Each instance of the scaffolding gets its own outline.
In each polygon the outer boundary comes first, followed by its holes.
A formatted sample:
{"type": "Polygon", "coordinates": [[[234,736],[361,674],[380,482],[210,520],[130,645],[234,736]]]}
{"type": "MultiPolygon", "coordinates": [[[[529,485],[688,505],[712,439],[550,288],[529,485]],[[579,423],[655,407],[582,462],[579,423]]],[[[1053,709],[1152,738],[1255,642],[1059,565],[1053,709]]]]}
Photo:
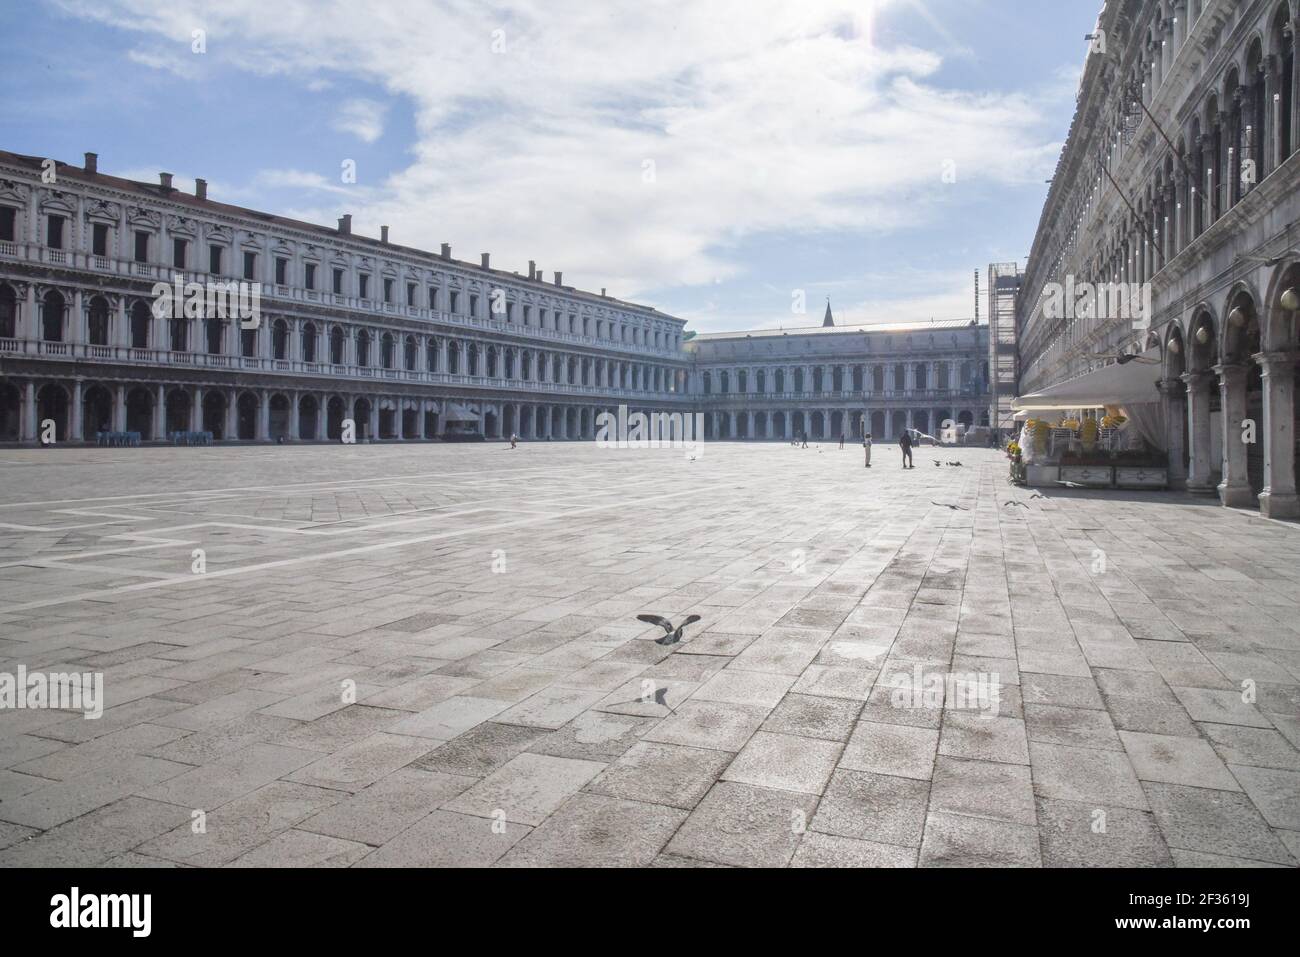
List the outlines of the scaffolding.
{"type": "Polygon", "coordinates": [[[1018,263],[993,263],[989,268],[988,296],[989,306],[989,374],[992,397],[992,424],[1005,438],[1015,427],[1015,414],[1012,405],[1018,391],[1018,339],[1016,318],[1017,300],[1023,279],[1018,263]]]}

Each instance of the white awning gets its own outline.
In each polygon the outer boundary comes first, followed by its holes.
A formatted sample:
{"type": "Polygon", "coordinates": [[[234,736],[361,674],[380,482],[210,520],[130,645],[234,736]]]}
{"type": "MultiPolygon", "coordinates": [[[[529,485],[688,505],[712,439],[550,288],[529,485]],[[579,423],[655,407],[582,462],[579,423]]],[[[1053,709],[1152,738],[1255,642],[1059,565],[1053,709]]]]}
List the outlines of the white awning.
{"type": "Polygon", "coordinates": [[[1077,410],[1111,407],[1124,407],[1159,402],[1160,396],[1156,386],[1161,377],[1160,350],[1156,348],[1145,352],[1139,359],[1123,365],[1116,363],[1032,394],[1019,397],[1012,402],[1015,410],[1077,410]]]}
{"type": "Polygon", "coordinates": [[[479,423],[479,418],[478,414],[473,412],[465,407],[457,404],[452,403],[448,405],[447,410],[443,416],[443,422],[479,423]]]}

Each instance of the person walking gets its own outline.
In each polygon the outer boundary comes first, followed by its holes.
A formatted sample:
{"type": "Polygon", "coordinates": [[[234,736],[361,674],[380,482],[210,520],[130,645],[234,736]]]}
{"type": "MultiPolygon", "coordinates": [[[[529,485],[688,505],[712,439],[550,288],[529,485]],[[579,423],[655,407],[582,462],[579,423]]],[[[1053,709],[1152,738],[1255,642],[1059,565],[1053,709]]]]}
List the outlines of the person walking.
{"type": "Polygon", "coordinates": [[[842,431],[839,443],[839,450],[844,450],[845,446],[846,436],[842,431]]]}
{"type": "Polygon", "coordinates": [[[871,462],[873,439],[872,434],[868,433],[864,436],[865,462],[865,468],[872,468],[871,462]]]}
{"type": "Polygon", "coordinates": [[[913,442],[910,430],[905,429],[901,434],[899,441],[900,447],[902,451],[904,469],[914,469],[913,458],[913,442]]]}
{"type": "Polygon", "coordinates": [[[808,449],[808,437],[805,431],[802,436],[802,444],[801,449],[808,449]]]}
{"type": "Polygon", "coordinates": [[[516,449],[518,444],[518,437],[517,433],[512,433],[510,440],[510,445],[511,449],[516,449]]]}

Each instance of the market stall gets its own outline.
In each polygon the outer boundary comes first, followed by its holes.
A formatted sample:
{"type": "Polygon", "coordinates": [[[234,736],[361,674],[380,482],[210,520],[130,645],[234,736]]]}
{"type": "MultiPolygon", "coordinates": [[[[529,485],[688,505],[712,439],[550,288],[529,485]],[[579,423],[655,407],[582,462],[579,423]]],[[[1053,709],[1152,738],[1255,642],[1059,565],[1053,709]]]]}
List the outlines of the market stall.
{"type": "Polygon", "coordinates": [[[1160,362],[1159,351],[1154,349],[1038,392],[1017,398],[1013,406],[1017,411],[1018,437],[1009,448],[1013,481],[1035,487],[1059,486],[1110,489],[1163,489],[1169,485],[1168,446],[1165,407],[1158,389],[1160,362]]]}

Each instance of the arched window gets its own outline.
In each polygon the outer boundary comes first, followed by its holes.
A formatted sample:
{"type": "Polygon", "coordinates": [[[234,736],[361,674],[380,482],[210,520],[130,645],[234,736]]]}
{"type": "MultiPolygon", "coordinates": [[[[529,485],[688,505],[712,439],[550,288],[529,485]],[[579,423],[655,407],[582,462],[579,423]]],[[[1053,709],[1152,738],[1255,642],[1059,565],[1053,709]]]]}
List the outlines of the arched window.
{"type": "Polygon", "coordinates": [[[17,297],[12,287],[5,285],[0,285],[0,338],[16,339],[17,331],[17,297]]]}
{"type": "Polygon", "coordinates": [[[169,320],[169,328],[170,348],[172,352],[182,353],[188,351],[189,320],[182,317],[175,317],[169,320]]]}
{"type": "Polygon", "coordinates": [[[303,362],[313,363],[317,362],[317,330],[314,323],[308,322],[303,325],[301,336],[301,348],[303,362]]]}
{"type": "Polygon", "coordinates": [[[356,350],[357,365],[361,367],[368,367],[370,364],[370,353],[371,337],[367,330],[362,330],[357,333],[356,350]]]}
{"type": "Polygon", "coordinates": [[[459,374],[460,370],[460,347],[458,342],[453,341],[448,344],[448,372],[451,374],[459,374]]]}
{"type": "Polygon", "coordinates": [[[433,372],[439,371],[439,347],[438,340],[431,338],[427,341],[426,348],[426,360],[428,371],[433,372]]]}
{"type": "Polygon", "coordinates": [[[417,342],[413,336],[407,336],[405,341],[404,354],[405,369],[408,371],[415,371],[417,366],[418,352],[417,342]]]}
{"type": "Polygon", "coordinates": [[[63,342],[64,315],[66,310],[65,298],[58,291],[52,290],[45,295],[43,300],[42,321],[42,338],[48,342],[63,342]]]}
{"type": "Polygon", "coordinates": [[[289,330],[287,322],[283,319],[277,319],[273,326],[272,346],[274,359],[283,361],[288,359],[289,330]]]}
{"type": "Polygon", "coordinates": [[[130,323],[131,343],[132,348],[139,349],[148,349],[150,337],[149,333],[152,315],[149,307],[144,301],[138,301],[132,306],[130,323]]]}
{"type": "Polygon", "coordinates": [[[88,315],[88,327],[89,345],[105,346],[109,344],[110,315],[108,302],[103,297],[97,296],[90,300],[88,315]]]}
{"type": "Polygon", "coordinates": [[[342,327],[336,326],[331,330],[330,337],[330,354],[331,364],[340,365],[344,364],[345,358],[345,337],[342,327]]]}
{"type": "Polygon", "coordinates": [[[395,340],[391,333],[384,333],[381,340],[381,361],[383,369],[392,369],[394,366],[395,352],[395,340]]]}

